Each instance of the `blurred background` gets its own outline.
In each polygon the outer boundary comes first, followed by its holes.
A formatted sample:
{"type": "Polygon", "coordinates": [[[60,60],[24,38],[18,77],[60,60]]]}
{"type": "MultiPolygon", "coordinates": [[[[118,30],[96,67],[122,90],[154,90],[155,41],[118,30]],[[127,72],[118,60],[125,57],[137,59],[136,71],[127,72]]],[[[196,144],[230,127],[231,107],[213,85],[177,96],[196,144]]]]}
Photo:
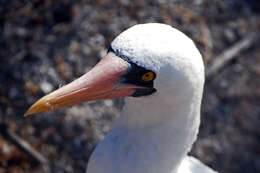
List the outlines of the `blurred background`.
{"type": "Polygon", "coordinates": [[[123,105],[122,99],[92,102],[53,112],[49,112],[25,118],[23,115],[30,105],[42,96],[84,74],[104,56],[111,41],[121,32],[127,28],[138,23],[157,22],[166,23],[175,27],[184,32],[194,40],[203,56],[206,67],[207,78],[202,108],[202,120],[199,137],[190,154],[194,156],[221,173],[253,173],[260,172],[260,49],[259,43],[260,17],[260,2],[256,0],[228,0],[224,1],[214,0],[121,0],[9,0],[0,0],[0,173],[46,172],[65,173],[73,172],[80,173],[85,172],[86,164],[91,153],[96,145],[108,132],[123,105]]]}

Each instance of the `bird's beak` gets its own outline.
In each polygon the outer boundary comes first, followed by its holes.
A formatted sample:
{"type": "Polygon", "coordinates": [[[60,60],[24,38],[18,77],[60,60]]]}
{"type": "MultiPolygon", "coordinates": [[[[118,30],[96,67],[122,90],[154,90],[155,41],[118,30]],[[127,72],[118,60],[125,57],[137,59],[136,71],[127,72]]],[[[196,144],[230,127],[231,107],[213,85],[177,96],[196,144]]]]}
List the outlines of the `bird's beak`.
{"type": "Polygon", "coordinates": [[[88,101],[95,100],[114,98],[129,96],[133,94],[135,88],[138,88],[138,86],[125,84],[120,84],[120,76],[124,74],[128,68],[129,64],[120,58],[116,57],[114,54],[110,53],[102,59],[93,69],[84,75],[70,83],[58,89],[43,97],[33,104],[25,114],[25,116],[33,114],[47,111],[54,110],[65,107],[88,101]]]}

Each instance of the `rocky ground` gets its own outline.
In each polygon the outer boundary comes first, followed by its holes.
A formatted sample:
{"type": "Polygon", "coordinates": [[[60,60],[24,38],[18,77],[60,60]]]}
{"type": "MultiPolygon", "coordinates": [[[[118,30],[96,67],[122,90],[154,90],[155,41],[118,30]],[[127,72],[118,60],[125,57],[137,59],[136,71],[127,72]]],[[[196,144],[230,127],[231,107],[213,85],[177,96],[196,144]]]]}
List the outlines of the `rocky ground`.
{"type": "MultiPolygon", "coordinates": [[[[181,30],[193,39],[203,55],[206,68],[209,68],[216,57],[251,33],[259,34],[260,26],[260,3],[256,0],[232,0],[226,1],[210,0],[162,0],[158,1],[130,0],[74,0],[44,0],[1,0],[0,5],[0,166],[0,173],[45,172],[74,172],[83,173],[86,168],[86,164],[91,153],[98,141],[104,137],[111,127],[123,104],[121,99],[93,102],[84,104],[58,111],[45,113],[25,118],[23,114],[31,104],[42,96],[87,72],[106,52],[110,42],[121,32],[128,27],[138,23],[155,22],[161,22],[169,24],[181,30]],[[19,148],[17,142],[9,134],[15,134],[27,142],[43,156],[48,160],[48,164],[39,163],[35,157],[25,152],[23,148],[19,148]],[[5,133],[8,128],[9,133],[5,133]]],[[[244,50],[234,55],[232,60],[225,65],[216,73],[207,79],[202,108],[202,122],[199,137],[190,153],[221,173],[253,173],[260,172],[260,62],[260,48],[258,39],[244,50]]]]}

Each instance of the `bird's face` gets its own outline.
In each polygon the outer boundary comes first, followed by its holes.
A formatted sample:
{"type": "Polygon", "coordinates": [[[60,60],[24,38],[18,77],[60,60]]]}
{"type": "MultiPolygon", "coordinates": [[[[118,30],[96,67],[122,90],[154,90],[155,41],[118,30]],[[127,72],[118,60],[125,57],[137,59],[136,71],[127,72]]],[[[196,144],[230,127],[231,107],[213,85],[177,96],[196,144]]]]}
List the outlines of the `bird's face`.
{"type": "Polygon", "coordinates": [[[127,60],[116,54],[117,53],[110,48],[107,54],[94,68],[84,75],[72,82],[62,87],[43,97],[31,106],[25,115],[28,115],[48,111],[59,109],[65,107],[71,106],[79,103],[88,101],[105,99],[125,97],[128,96],[139,97],[151,95],[157,91],[154,87],[154,81],[157,75],[153,71],[140,66],[127,60]]]}
{"type": "Polygon", "coordinates": [[[145,25],[137,25],[129,29],[122,33],[112,42],[107,54],[94,68],[84,75],[67,85],[45,96],[32,105],[26,113],[26,115],[53,110],[77,104],[83,102],[94,100],[106,99],[124,97],[130,96],[147,99],[154,95],[163,98],[168,98],[172,99],[171,96],[175,96],[182,95],[182,93],[190,90],[185,89],[191,84],[201,79],[204,80],[203,65],[200,55],[193,43],[188,38],[178,31],[166,25],[158,24],[147,24],[145,25]]]}
{"type": "Polygon", "coordinates": [[[169,103],[173,103],[173,99],[176,101],[181,100],[185,95],[191,97],[196,92],[202,93],[204,82],[204,66],[201,55],[191,39],[179,31],[170,26],[163,24],[152,24],[135,25],[122,33],[111,43],[110,51],[114,52],[117,56],[134,65],[140,67],[146,71],[151,71],[155,76],[154,80],[150,81],[153,85],[153,87],[156,91],[151,94],[139,98],[143,100],[165,101],[169,103]]]}

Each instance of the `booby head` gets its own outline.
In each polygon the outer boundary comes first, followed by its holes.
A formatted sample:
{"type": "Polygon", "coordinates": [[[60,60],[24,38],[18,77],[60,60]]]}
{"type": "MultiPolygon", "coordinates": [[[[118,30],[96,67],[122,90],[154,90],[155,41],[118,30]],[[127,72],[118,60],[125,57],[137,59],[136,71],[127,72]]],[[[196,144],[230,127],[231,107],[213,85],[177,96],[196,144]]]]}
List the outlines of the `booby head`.
{"type": "Polygon", "coordinates": [[[136,25],[128,29],[115,38],[111,44],[106,55],[91,71],[67,85],[62,87],[39,100],[29,108],[25,115],[33,114],[58,109],[87,101],[123,97],[135,97],[145,101],[153,100],[160,104],[163,100],[171,104],[179,102],[180,104],[184,95],[189,95],[188,98],[195,94],[201,95],[204,81],[204,68],[201,56],[194,44],[189,38],[179,31],[168,25],[155,23],[145,24],[136,25]]]}
{"type": "Polygon", "coordinates": [[[200,121],[200,108],[204,82],[204,65],[200,54],[193,41],[181,32],[168,25],[155,23],[145,24],[136,25],[128,29],[115,38],[111,44],[105,57],[90,71],[69,84],[45,96],[32,105],[26,113],[28,115],[61,108],[87,101],[113,98],[126,97],[125,105],[121,114],[117,120],[113,129],[103,141],[98,145],[90,159],[88,171],[106,173],[122,172],[127,173],[133,172],[140,173],[146,172],[155,173],[173,173],[177,172],[178,167],[190,149],[193,143],[196,138],[200,121]]]}

